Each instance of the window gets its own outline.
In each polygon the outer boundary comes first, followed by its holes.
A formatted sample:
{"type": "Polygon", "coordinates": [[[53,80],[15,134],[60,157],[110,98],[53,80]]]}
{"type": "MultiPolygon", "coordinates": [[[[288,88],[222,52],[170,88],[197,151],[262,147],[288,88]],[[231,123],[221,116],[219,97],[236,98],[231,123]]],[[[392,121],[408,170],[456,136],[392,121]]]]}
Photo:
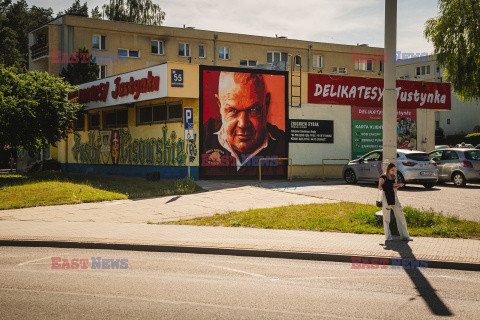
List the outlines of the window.
{"type": "Polygon", "coordinates": [[[406,76],[401,76],[400,79],[405,80],[409,80],[409,75],[404,75],[406,76]]]}
{"type": "Polygon", "coordinates": [[[230,58],[230,51],[229,47],[219,47],[219,59],[224,60],[229,60],[230,58]]]}
{"type": "Polygon", "coordinates": [[[105,111],[103,113],[103,129],[112,128],[127,127],[128,125],[128,109],[117,109],[119,110],[105,111]]]}
{"type": "Polygon", "coordinates": [[[437,74],[441,73],[440,72],[440,66],[437,65],[436,70],[437,74]]]}
{"type": "Polygon", "coordinates": [[[74,130],[77,131],[84,131],[85,129],[85,113],[82,111],[76,115],[78,119],[74,120],[74,130]]]}
{"type": "Polygon", "coordinates": [[[444,152],[442,160],[455,160],[459,159],[459,158],[458,154],[455,151],[449,150],[444,151],[444,152]]]}
{"type": "Polygon", "coordinates": [[[178,54],[181,57],[190,57],[190,45],[186,43],[179,43],[178,54]]]}
{"type": "Polygon", "coordinates": [[[314,55],[313,58],[313,67],[316,68],[323,68],[323,56],[319,55],[314,55]]]}
{"type": "Polygon", "coordinates": [[[251,67],[255,67],[257,65],[257,61],[255,60],[240,60],[240,66],[251,67]]]}
{"type": "Polygon", "coordinates": [[[430,65],[426,66],[424,66],[418,67],[416,69],[416,74],[417,76],[422,75],[429,75],[430,73],[430,65]]]}
{"type": "Polygon", "coordinates": [[[286,61],[287,54],[285,53],[278,52],[274,51],[270,52],[271,51],[267,51],[267,64],[272,64],[275,62],[286,61]]]}
{"type": "Polygon", "coordinates": [[[199,58],[206,58],[205,53],[205,46],[203,45],[199,45],[199,58]]]}
{"type": "Polygon", "coordinates": [[[105,65],[99,65],[99,70],[98,79],[102,79],[106,78],[107,74],[107,66],[105,65]]]}
{"type": "Polygon", "coordinates": [[[147,124],[160,123],[168,121],[173,122],[177,122],[182,120],[182,112],[183,114],[182,102],[171,102],[169,103],[164,103],[157,105],[145,107],[141,107],[137,109],[137,125],[147,124]]]}
{"type": "Polygon", "coordinates": [[[466,159],[471,160],[480,160],[480,150],[472,150],[470,151],[466,151],[464,152],[466,159]]]}
{"type": "Polygon", "coordinates": [[[119,49],[118,50],[118,56],[121,57],[137,58],[141,57],[139,55],[139,51],[137,50],[119,49]]]}
{"type": "Polygon", "coordinates": [[[437,151],[430,153],[429,156],[430,159],[436,162],[439,162],[442,157],[442,153],[444,152],[441,151],[437,151]]]}
{"type": "Polygon", "coordinates": [[[430,159],[426,153],[408,153],[404,156],[408,159],[416,161],[429,161],[430,159]]]}
{"type": "Polygon", "coordinates": [[[357,60],[355,63],[355,70],[360,71],[373,71],[373,60],[369,59],[365,60],[357,60]]]}
{"type": "Polygon", "coordinates": [[[380,60],[380,72],[384,72],[384,61],[382,60],[380,60]]]}
{"type": "Polygon", "coordinates": [[[94,113],[89,113],[88,116],[88,129],[90,130],[99,129],[100,127],[100,116],[98,112],[94,113]]]}
{"type": "Polygon", "coordinates": [[[378,161],[382,160],[382,153],[380,152],[374,152],[370,154],[365,156],[363,159],[365,160],[363,161],[378,161]]]}
{"type": "Polygon", "coordinates": [[[106,38],[105,36],[97,35],[93,35],[92,38],[92,49],[101,50],[106,50],[106,38]]]}
{"type": "Polygon", "coordinates": [[[151,53],[157,55],[164,55],[164,42],[159,40],[152,40],[151,43],[151,53]]]}
{"type": "Polygon", "coordinates": [[[300,55],[296,55],[295,58],[295,65],[297,66],[301,66],[302,62],[301,60],[301,56],[300,55]]]}

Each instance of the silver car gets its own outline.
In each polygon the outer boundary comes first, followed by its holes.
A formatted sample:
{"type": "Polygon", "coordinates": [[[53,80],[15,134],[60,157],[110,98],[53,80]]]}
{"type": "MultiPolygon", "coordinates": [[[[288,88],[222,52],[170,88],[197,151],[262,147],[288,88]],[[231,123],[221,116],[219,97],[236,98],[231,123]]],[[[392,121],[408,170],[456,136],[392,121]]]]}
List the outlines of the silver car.
{"type": "Polygon", "coordinates": [[[450,149],[437,150],[428,154],[430,158],[437,163],[439,171],[439,181],[452,181],[457,187],[465,186],[466,183],[470,181],[480,180],[480,150],[468,148],[448,148],[450,149]]]}
{"type": "MultiPolygon", "coordinates": [[[[435,162],[430,159],[426,153],[420,151],[399,149],[397,151],[397,174],[399,183],[407,183],[420,184],[427,188],[432,188],[438,182],[438,170],[435,162]]],[[[382,173],[382,150],[376,150],[365,155],[359,159],[350,161],[343,169],[343,176],[345,181],[350,184],[355,184],[358,180],[373,181],[378,181],[382,173]]]]}

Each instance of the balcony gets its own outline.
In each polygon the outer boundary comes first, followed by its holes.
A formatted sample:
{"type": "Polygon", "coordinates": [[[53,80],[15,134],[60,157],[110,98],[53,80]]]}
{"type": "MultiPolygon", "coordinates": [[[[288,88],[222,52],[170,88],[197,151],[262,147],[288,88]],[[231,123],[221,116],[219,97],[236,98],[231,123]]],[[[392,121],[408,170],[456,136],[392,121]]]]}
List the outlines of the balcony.
{"type": "Polygon", "coordinates": [[[34,60],[44,57],[48,56],[49,52],[49,47],[47,42],[42,42],[31,46],[30,48],[31,54],[31,59],[34,60]]]}

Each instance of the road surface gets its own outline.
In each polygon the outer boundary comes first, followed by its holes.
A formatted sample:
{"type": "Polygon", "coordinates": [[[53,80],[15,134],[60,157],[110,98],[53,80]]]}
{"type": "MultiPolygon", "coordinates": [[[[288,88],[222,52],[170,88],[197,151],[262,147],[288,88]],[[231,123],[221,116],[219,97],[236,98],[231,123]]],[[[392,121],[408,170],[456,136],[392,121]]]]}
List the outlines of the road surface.
{"type": "MultiPolygon", "coordinates": [[[[104,250],[45,248],[0,247],[0,311],[2,319],[76,319],[125,319],[134,318],[157,319],[359,319],[431,319],[447,316],[464,319],[478,319],[480,312],[480,274],[475,272],[434,269],[418,269],[411,271],[400,269],[352,269],[352,264],[327,262],[246,257],[104,250]],[[52,257],[63,259],[90,259],[87,269],[52,269],[52,257]],[[92,256],[96,259],[127,259],[127,269],[92,269],[92,256]]],[[[55,266],[64,266],[62,261],[55,266]]]]}

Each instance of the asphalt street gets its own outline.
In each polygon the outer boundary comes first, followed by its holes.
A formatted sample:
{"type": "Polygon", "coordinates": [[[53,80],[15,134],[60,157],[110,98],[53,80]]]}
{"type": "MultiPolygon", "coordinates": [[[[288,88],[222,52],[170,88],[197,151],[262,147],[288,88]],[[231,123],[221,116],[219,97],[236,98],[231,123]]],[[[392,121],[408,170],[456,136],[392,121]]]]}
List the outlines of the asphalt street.
{"type": "Polygon", "coordinates": [[[0,311],[2,319],[111,319],[124,318],[177,319],[342,319],[350,318],[369,319],[434,319],[442,316],[463,319],[478,319],[480,311],[480,274],[472,272],[435,269],[352,269],[352,264],[327,262],[245,257],[103,250],[44,248],[0,247],[0,311]],[[72,263],[74,259],[89,259],[87,269],[52,269],[52,259],[57,262],[55,266],[65,266],[63,258],[72,263]],[[101,259],[122,259],[125,269],[106,269],[113,262],[99,263],[100,269],[93,269],[92,257],[97,261],[101,259]]]}

